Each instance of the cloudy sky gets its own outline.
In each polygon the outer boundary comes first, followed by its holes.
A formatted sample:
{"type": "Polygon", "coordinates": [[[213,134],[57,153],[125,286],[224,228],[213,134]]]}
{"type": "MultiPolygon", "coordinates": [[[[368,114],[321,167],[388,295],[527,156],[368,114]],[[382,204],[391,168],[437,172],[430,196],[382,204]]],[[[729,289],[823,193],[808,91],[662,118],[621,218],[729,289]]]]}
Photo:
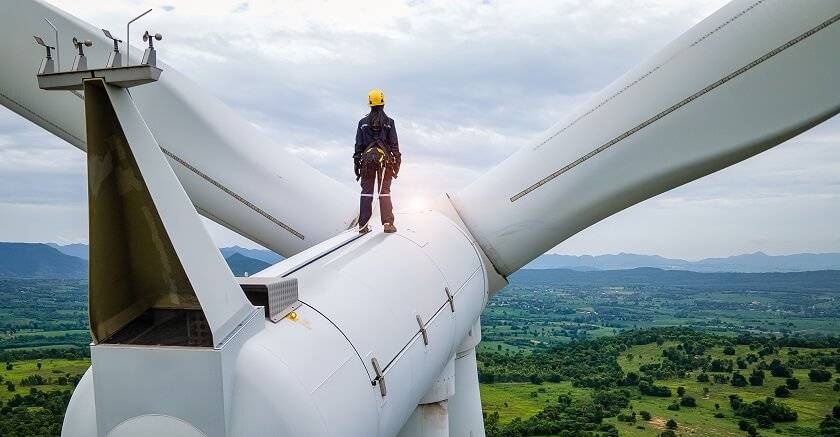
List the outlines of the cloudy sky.
{"type": "MultiPolygon", "coordinates": [[[[564,114],[726,2],[722,0],[587,0],[448,2],[429,1],[383,2],[319,2],[168,0],[164,2],[137,0],[51,0],[55,4],[100,27],[122,30],[128,18],[150,7],[156,10],[141,23],[165,35],[158,56],[195,80],[277,139],[277,144],[346,185],[354,184],[350,159],[356,122],[366,111],[366,92],[373,87],[385,89],[388,113],[396,119],[406,163],[394,191],[398,208],[460,188],[537,136],[564,114]]],[[[578,254],[632,252],[693,259],[758,251],[774,254],[840,251],[840,120],[833,120],[762,155],[635,206],[596,225],[556,247],[552,252],[578,254]]],[[[0,107],[0,241],[85,242],[87,238],[84,154],[0,107]]],[[[255,245],[213,224],[207,225],[219,245],[255,245]]]]}

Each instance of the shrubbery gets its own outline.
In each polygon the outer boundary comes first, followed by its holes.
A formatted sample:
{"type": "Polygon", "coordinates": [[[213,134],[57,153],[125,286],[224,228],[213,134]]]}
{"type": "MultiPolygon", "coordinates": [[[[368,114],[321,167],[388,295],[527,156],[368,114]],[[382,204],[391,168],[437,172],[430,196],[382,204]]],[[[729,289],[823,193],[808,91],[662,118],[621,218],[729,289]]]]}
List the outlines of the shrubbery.
{"type": "Polygon", "coordinates": [[[751,403],[746,403],[737,395],[730,395],[730,406],[738,416],[757,419],[766,417],[773,422],[788,422],[797,420],[798,414],[785,404],[775,402],[773,398],[767,398],[764,401],[758,400],[751,403]]]}
{"type": "Polygon", "coordinates": [[[790,369],[781,363],[780,359],[774,359],[769,366],[770,371],[772,376],[777,377],[782,377],[787,378],[792,377],[792,373],[790,369]]]}
{"type": "Polygon", "coordinates": [[[737,372],[735,372],[732,376],[730,382],[732,386],[739,387],[744,387],[747,385],[747,381],[745,377],[741,374],[737,372]]]}
{"type": "Polygon", "coordinates": [[[671,397],[672,393],[670,389],[666,386],[657,386],[652,384],[647,381],[641,381],[639,384],[639,389],[642,394],[650,396],[663,397],[671,397]]]}
{"type": "Polygon", "coordinates": [[[811,369],[808,374],[810,382],[827,382],[831,380],[832,373],[828,371],[823,369],[811,369]]]}
{"type": "Polygon", "coordinates": [[[684,396],[680,401],[680,405],[684,407],[696,407],[696,401],[694,397],[690,396],[684,396]]]}

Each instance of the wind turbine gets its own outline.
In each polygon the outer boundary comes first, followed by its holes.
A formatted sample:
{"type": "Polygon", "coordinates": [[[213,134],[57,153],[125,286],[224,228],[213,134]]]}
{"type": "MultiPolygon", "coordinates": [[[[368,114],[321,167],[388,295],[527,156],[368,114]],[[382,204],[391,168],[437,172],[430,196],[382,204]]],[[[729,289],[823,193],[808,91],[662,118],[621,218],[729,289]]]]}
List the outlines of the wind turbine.
{"type": "MultiPolygon", "coordinates": [[[[398,235],[353,233],[355,196],[349,190],[279,150],[242,119],[166,65],[158,81],[126,90],[104,72],[84,82],[84,95],[41,90],[32,73],[41,59],[30,38],[48,17],[61,32],[106,48],[111,44],[95,28],[41,1],[13,0],[1,17],[0,103],[88,153],[91,212],[91,291],[92,365],[74,393],[64,423],[63,436],[119,437],[151,434],[179,436],[483,436],[474,347],[480,339],[479,316],[491,295],[506,285],[506,277],[548,249],[598,221],[643,200],[758,154],[834,116],[840,109],[840,0],[736,0],[726,5],[622,77],[506,161],[459,192],[441,196],[431,210],[401,215],[398,235]],[[196,211],[286,256],[286,260],[236,284],[201,226],[196,211]]],[[[107,51],[87,48],[88,66],[105,66],[107,51]]],[[[70,40],[56,42],[67,53],[70,40]]]]}

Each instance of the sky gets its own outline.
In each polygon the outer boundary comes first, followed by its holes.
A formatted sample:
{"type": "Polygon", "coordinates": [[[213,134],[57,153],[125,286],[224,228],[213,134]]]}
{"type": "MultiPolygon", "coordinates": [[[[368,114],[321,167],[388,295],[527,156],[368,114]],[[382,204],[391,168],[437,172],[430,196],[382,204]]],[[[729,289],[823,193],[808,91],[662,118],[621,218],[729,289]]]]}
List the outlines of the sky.
{"type": "MultiPolygon", "coordinates": [[[[56,5],[102,28],[123,29],[127,20],[148,8],[155,9],[134,26],[162,33],[158,58],[186,74],[304,161],[351,187],[354,183],[351,157],[356,123],[366,112],[367,92],[376,86],[385,90],[388,114],[395,118],[404,157],[403,169],[393,188],[395,207],[408,207],[462,187],[535,138],[565,114],[724,4],[725,0],[608,0],[494,1],[321,2],[168,0],[160,1],[127,0],[51,0],[56,5]]],[[[763,251],[772,254],[840,251],[840,119],[836,118],[766,153],[636,205],[593,226],[555,247],[551,252],[573,254],[640,253],[690,259],[763,251]]],[[[0,241],[87,242],[85,154],[0,107],[0,241]]],[[[256,245],[206,220],[207,226],[217,245],[256,245]]]]}

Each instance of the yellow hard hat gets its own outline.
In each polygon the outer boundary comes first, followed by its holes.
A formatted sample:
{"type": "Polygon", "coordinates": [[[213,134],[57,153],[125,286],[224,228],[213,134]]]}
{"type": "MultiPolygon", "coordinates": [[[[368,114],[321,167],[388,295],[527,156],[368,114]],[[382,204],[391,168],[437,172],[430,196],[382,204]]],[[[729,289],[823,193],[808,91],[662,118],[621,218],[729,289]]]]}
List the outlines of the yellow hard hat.
{"type": "Polygon", "coordinates": [[[384,93],[379,89],[374,89],[369,92],[368,96],[369,102],[369,106],[373,107],[376,106],[384,106],[385,100],[384,93]]]}

